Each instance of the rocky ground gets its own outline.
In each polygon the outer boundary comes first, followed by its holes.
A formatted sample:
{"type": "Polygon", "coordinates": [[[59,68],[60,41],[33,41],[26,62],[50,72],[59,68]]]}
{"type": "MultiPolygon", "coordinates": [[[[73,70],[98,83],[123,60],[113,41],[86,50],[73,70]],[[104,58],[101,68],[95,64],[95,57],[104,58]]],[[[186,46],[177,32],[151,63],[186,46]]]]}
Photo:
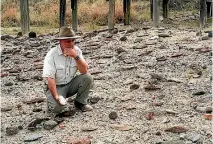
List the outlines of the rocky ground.
{"type": "MultiPolygon", "coordinates": [[[[57,41],[53,40],[56,34],[41,35],[36,38],[31,38],[23,37],[15,38],[7,35],[1,36],[1,143],[7,144],[28,142],[41,144],[48,143],[52,144],[71,143],[72,139],[85,138],[95,144],[184,144],[199,143],[208,144],[212,143],[211,123],[212,115],[212,101],[211,92],[212,74],[211,48],[212,42],[211,33],[202,33],[192,29],[158,28],[147,27],[135,28],[121,26],[110,34],[106,31],[97,31],[90,33],[81,34],[82,38],[75,43],[81,47],[85,58],[89,64],[89,71],[93,75],[95,84],[90,94],[89,102],[94,107],[93,111],[84,113],[77,111],[73,116],[54,119],[47,116],[45,112],[46,108],[46,101],[44,93],[44,83],[41,78],[44,57],[49,50],[57,45],[57,41]]],[[[72,105],[72,99],[69,100],[72,105]]]]}

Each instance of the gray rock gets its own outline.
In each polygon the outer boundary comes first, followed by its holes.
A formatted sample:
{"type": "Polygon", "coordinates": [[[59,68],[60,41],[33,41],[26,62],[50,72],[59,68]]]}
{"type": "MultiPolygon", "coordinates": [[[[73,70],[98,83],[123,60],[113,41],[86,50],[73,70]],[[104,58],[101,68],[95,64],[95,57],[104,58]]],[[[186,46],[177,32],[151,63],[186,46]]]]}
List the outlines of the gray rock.
{"type": "Polygon", "coordinates": [[[35,134],[37,133],[33,134],[32,134],[25,136],[24,141],[27,142],[35,141],[43,137],[41,134],[35,134]]]}
{"type": "Polygon", "coordinates": [[[185,144],[185,142],[180,140],[172,140],[170,141],[162,142],[159,144],[185,144]]]}
{"type": "Polygon", "coordinates": [[[120,41],[126,41],[128,39],[126,38],[128,37],[124,36],[120,38],[120,41]]]}
{"type": "Polygon", "coordinates": [[[201,137],[200,134],[194,133],[188,135],[187,134],[186,139],[193,141],[191,142],[197,142],[200,138],[201,137]]]}
{"type": "Polygon", "coordinates": [[[135,46],[133,46],[133,49],[143,49],[147,47],[145,44],[139,44],[135,46]]]}
{"type": "Polygon", "coordinates": [[[57,122],[53,120],[49,120],[49,121],[44,122],[43,127],[44,125],[44,129],[49,130],[53,129],[58,123],[57,122]]]}
{"type": "Polygon", "coordinates": [[[118,116],[117,112],[112,112],[109,114],[109,118],[112,119],[116,119],[118,116]]]}
{"type": "Polygon", "coordinates": [[[14,135],[18,133],[19,129],[18,127],[7,127],[6,130],[6,134],[9,135],[14,135]]]}

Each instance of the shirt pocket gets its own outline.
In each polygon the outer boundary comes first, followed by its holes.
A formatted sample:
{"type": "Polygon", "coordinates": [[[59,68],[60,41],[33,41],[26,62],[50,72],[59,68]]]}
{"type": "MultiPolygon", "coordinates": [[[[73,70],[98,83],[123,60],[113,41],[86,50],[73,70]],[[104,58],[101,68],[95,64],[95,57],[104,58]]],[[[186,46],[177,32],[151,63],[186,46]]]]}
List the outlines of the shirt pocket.
{"type": "Polygon", "coordinates": [[[61,80],[63,80],[65,75],[65,66],[63,65],[56,65],[56,79],[61,80]]]}

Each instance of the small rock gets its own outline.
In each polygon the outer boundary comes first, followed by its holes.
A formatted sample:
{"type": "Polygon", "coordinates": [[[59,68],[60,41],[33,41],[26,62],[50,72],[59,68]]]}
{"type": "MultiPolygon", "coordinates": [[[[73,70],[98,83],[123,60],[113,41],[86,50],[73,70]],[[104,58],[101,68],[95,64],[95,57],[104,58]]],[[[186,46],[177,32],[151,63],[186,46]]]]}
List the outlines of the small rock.
{"type": "Polygon", "coordinates": [[[33,134],[32,134],[25,136],[24,141],[27,142],[35,141],[43,137],[41,134],[35,134],[37,133],[33,134]]]}
{"type": "Polygon", "coordinates": [[[203,40],[208,40],[210,38],[208,36],[204,36],[200,39],[203,40]]]}
{"type": "Polygon", "coordinates": [[[211,31],[209,32],[208,33],[208,37],[212,37],[212,31],[211,31]]]}
{"type": "Polygon", "coordinates": [[[169,35],[171,34],[162,33],[158,34],[159,37],[163,37],[163,38],[167,37],[171,37],[171,35],[169,35]]]}
{"type": "Polygon", "coordinates": [[[158,144],[186,144],[186,142],[185,141],[177,140],[171,140],[169,141],[161,142],[158,144]]]}
{"type": "Polygon", "coordinates": [[[42,79],[44,78],[40,75],[36,75],[32,78],[40,81],[44,80],[42,79]]]}
{"type": "Polygon", "coordinates": [[[179,113],[178,112],[168,109],[164,110],[166,111],[166,113],[175,115],[179,113]]]}
{"type": "Polygon", "coordinates": [[[35,98],[29,101],[25,101],[24,103],[28,104],[39,103],[43,102],[47,99],[45,98],[40,98],[42,97],[38,98],[40,97],[36,98],[35,98]]]}
{"type": "Polygon", "coordinates": [[[37,118],[33,120],[29,123],[28,128],[28,130],[32,130],[33,131],[37,129],[37,125],[41,123],[43,121],[49,120],[49,118],[37,118]]]}
{"type": "Polygon", "coordinates": [[[201,107],[197,106],[196,108],[195,106],[195,110],[198,112],[205,113],[206,111],[206,107],[201,107]]]}
{"type": "Polygon", "coordinates": [[[184,54],[180,52],[179,53],[175,53],[171,55],[172,58],[182,56],[184,54]]]}
{"type": "Polygon", "coordinates": [[[114,120],[114,118],[115,120],[118,116],[117,112],[112,112],[109,114],[109,118],[114,120]]]}
{"type": "Polygon", "coordinates": [[[98,129],[98,128],[94,126],[91,126],[87,127],[89,126],[85,126],[80,129],[85,132],[94,131],[98,129]]]}
{"type": "Polygon", "coordinates": [[[206,93],[203,91],[196,91],[198,92],[194,92],[192,95],[198,96],[199,95],[204,95],[206,93]]]}
{"type": "Polygon", "coordinates": [[[180,135],[180,139],[183,140],[186,138],[186,134],[185,133],[181,133],[180,135]]]}
{"type": "Polygon", "coordinates": [[[90,139],[86,137],[84,138],[80,138],[76,139],[72,138],[68,138],[67,143],[68,144],[91,144],[92,143],[90,139]]]}
{"type": "Polygon", "coordinates": [[[139,88],[141,86],[137,84],[134,84],[130,86],[130,90],[135,90],[139,88]]]}
{"type": "Polygon", "coordinates": [[[30,37],[28,38],[36,38],[36,33],[34,32],[30,32],[28,36],[30,37]]]}
{"type": "Polygon", "coordinates": [[[120,124],[110,124],[109,126],[114,129],[116,129],[122,131],[128,131],[132,129],[132,127],[128,125],[120,124]]]}
{"type": "Polygon", "coordinates": [[[126,95],[122,97],[121,96],[121,101],[127,101],[132,99],[132,95],[128,94],[129,95],[126,95]]]}
{"type": "Polygon", "coordinates": [[[9,75],[5,73],[0,73],[2,79],[2,77],[7,77],[9,75]]]}
{"type": "Polygon", "coordinates": [[[157,85],[151,84],[149,83],[148,85],[143,88],[148,91],[157,90],[161,89],[162,88],[155,86],[157,85]]]}
{"type": "Polygon", "coordinates": [[[120,41],[126,41],[128,39],[126,38],[128,37],[124,36],[120,38],[120,41]]]}
{"type": "Polygon", "coordinates": [[[157,134],[155,135],[160,136],[161,134],[161,132],[159,131],[155,133],[157,134]]]}
{"type": "Polygon", "coordinates": [[[147,47],[147,45],[145,44],[139,44],[135,46],[133,46],[133,49],[143,49],[147,47]]]}
{"type": "Polygon", "coordinates": [[[18,127],[7,127],[6,130],[6,134],[9,135],[14,135],[18,133],[19,129],[18,127]]]}
{"type": "Polygon", "coordinates": [[[205,112],[208,113],[212,113],[212,107],[206,107],[205,112]]]}
{"type": "Polygon", "coordinates": [[[146,114],[146,119],[149,120],[153,120],[154,118],[154,112],[148,112],[150,113],[146,114]]]}
{"type": "Polygon", "coordinates": [[[159,61],[166,61],[168,59],[164,56],[160,57],[157,57],[156,60],[159,61]]]}
{"type": "Polygon", "coordinates": [[[9,82],[5,83],[5,86],[12,86],[13,84],[13,82],[9,82]]]}
{"type": "Polygon", "coordinates": [[[64,123],[60,123],[59,126],[60,129],[64,129],[65,128],[65,124],[64,123]]]}
{"type": "Polygon", "coordinates": [[[190,134],[186,136],[186,139],[190,140],[194,143],[198,141],[200,138],[201,137],[200,134],[194,133],[195,134],[190,134]]]}
{"type": "Polygon", "coordinates": [[[44,125],[44,129],[49,130],[53,129],[57,124],[58,126],[58,123],[57,122],[53,120],[51,120],[44,122],[44,123],[43,127],[44,125]]]}
{"type": "Polygon", "coordinates": [[[10,111],[14,108],[11,106],[7,106],[9,107],[1,108],[1,112],[5,112],[10,111]]]}
{"type": "Polygon", "coordinates": [[[91,97],[89,100],[91,104],[93,104],[97,103],[100,99],[99,97],[91,97]]]}
{"type": "Polygon", "coordinates": [[[38,112],[42,111],[42,108],[35,108],[34,107],[33,112],[38,112]]]}
{"type": "Polygon", "coordinates": [[[178,83],[182,83],[184,82],[176,78],[170,78],[166,80],[169,82],[174,82],[178,83]]]}
{"type": "Polygon", "coordinates": [[[212,114],[205,114],[203,115],[205,120],[212,120],[212,114]]]}
{"type": "Polygon", "coordinates": [[[182,133],[187,131],[189,130],[182,126],[175,126],[170,128],[169,128],[164,131],[168,132],[177,133],[182,133]]]}

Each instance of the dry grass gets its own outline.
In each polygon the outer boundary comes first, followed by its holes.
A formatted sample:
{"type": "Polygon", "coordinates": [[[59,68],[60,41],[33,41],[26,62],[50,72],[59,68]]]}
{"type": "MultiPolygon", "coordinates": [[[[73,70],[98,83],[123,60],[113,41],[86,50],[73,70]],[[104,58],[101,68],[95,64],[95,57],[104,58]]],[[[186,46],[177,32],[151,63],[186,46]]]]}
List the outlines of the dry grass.
{"type": "MultiPolygon", "coordinates": [[[[55,28],[59,28],[59,0],[35,0],[30,2],[30,27],[40,27],[36,30],[40,33],[47,31],[45,29],[55,28]]],[[[83,27],[84,31],[98,30],[102,26],[106,26],[107,24],[108,9],[109,9],[107,0],[93,0],[93,3],[89,3],[89,0],[78,0],[78,22],[79,28],[83,27]]],[[[20,27],[20,18],[19,1],[15,0],[2,0],[1,5],[2,3],[2,9],[1,26],[5,28],[16,27],[20,27]]],[[[149,0],[139,1],[132,1],[131,6],[131,24],[141,25],[145,22],[150,21],[150,11],[149,0]]],[[[116,0],[115,11],[115,20],[116,24],[123,23],[123,5],[122,0],[116,0]]],[[[65,25],[71,26],[72,19],[71,18],[71,14],[70,1],[67,1],[67,7],[66,12],[65,25]]],[[[168,15],[171,16],[176,15],[176,13],[172,12],[168,15]]],[[[7,30],[2,30],[3,34],[7,30]]],[[[181,12],[179,12],[178,15],[181,15],[181,12]]],[[[191,12],[196,13],[195,10],[191,12]]]]}

